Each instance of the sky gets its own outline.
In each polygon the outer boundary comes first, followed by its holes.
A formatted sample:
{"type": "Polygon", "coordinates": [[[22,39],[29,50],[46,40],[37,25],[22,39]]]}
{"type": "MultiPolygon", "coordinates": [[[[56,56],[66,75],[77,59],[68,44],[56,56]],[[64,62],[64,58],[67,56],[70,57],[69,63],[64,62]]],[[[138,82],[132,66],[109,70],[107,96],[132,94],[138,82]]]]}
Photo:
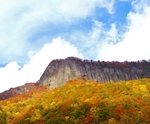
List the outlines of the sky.
{"type": "Polygon", "coordinates": [[[13,87],[19,86],[29,82],[35,82],[40,79],[40,77],[49,63],[54,59],[62,59],[71,56],[77,57],[84,59],[106,61],[126,61],[150,60],[150,51],[149,47],[150,41],[150,0],[77,0],[44,0],[40,1],[34,0],[0,0],[0,75],[0,93],[13,87]]]}

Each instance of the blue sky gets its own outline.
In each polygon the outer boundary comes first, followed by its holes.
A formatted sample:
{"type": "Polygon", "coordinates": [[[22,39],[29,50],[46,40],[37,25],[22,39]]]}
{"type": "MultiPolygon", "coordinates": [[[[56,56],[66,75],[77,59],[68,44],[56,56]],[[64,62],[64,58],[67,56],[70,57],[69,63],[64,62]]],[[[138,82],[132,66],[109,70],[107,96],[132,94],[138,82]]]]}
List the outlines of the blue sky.
{"type": "Polygon", "coordinates": [[[124,61],[150,60],[150,54],[149,46],[150,38],[150,4],[149,0],[74,0],[44,0],[40,1],[32,0],[21,1],[15,0],[6,0],[4,1],[0,0],[0,5],[2,5],[0,9],[0,76],[0,92],[1,92],[10,88],[24,84],[27,82],[34,82],[38,80],[42,74],[44,70],[51,60],[73,56],[79,57],[85,59],[89,59],[105,61],[124,61]]]}

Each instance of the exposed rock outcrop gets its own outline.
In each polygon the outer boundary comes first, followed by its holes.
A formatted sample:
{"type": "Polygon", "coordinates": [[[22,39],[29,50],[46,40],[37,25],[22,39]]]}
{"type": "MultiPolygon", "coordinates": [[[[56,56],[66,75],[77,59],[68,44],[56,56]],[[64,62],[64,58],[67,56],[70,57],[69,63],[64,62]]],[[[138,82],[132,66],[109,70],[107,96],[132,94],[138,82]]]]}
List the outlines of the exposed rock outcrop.
{"type": "Polygon", "coordinates": [[[95,61],[83,60],[78,58],[72,57],[68,57],[70,58],[55,60],[53,60],[47,67],[40,79],[40,85],[48,86],[50,90],[61,86],[65,84],[68,80],[79,79],[88,80],[92,80],[100,83],[107,82],[114,82],[130,80],[134,79],[143,78],[145,77],[150,78],[150,62],[145,61],[131,62],[126,62],[128,61],[122,62],[113,62],[95,61]]]}

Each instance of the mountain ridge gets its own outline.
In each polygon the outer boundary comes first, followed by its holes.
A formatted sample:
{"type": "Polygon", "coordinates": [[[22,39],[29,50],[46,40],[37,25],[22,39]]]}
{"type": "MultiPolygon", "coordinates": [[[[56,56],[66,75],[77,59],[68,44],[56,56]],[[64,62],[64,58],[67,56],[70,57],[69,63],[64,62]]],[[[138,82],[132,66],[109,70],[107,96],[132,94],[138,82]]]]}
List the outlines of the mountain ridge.
{"type": "Polygon", "coordinates": [[[114,61],[112,62],[99,61],[87,60],[83,60],[79,58],[73,57],[69,57],[65,59],[59,59],[51,61],[40,78],[39,83],[41,85],[47,86],[49,89],[53,89],[61,86],[65,84],[67,81],[76,79],[80,80],[79,79],[87,81],[88,80],[92,80],[100,83],[109,82],[116,82],[129,80],[143,78],[150,78],[150,62],[144,60],[136,62],[127,62],[129,61],[121,62],[114,61]]]}
{"type": "Polygon", "coordinates": [[[27,83],[24,85],[13,88],[11,88],[8,90],[1,93],[0,94],[0,100],[4,100],[6,99],[29,91],[40,86],[46,86],[50,89],[58,88],[59,87],[65,84],[67,81],[76,79],[79,80],[85,80],[83,81],[92,80],[99,83],[110,82],[115,82],[124,81],[142,78],[150,78],[150,60],[149,62],[144,60],[135,62],[130,62],[126,61],[122,62],[113,61],[113,62],[87,60],[83,60],[79,58],[73,57],[69,57],[65,59],[60,59],[52,60],[47,67],[41,76],[39,81],[30,83],[27,83]]]}
{"type": "Polygon", "coordinates": [[[0,100],[4,100],[10,98],[21,94],[25,92],[27,92],[33,89],[38,87],[39,86],[39,82],[29,82],[31,83],[27,83],[23,85],[13,88],[9,88],[11,89],[5,91],[1,93],[0,94],[0,100]]]}

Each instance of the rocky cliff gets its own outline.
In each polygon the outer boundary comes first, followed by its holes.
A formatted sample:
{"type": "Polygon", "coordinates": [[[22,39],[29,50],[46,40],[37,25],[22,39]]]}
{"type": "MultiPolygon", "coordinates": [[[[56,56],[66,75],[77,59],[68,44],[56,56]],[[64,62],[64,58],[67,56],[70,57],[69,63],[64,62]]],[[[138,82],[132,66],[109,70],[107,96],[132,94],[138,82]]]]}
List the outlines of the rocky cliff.
{"type": "Polygon", "coordinates": [[[88,80],[92,80],[100,83],[107,82],[114,82],[130,80],[134,79],[143,78],[145,77],[150,78],[150,62],[146,61],[130,62],[124,61],[126,62],[113,62],[95,61],[83,60],[78,58],[72,57],[68,57],[70,58],[55,60],[53,60],[47,67],[40,79],[40,85],[48,86],[50,88],[48,89],[53,89],[57,87],[59,87],[63,85],[69,80],[77,79],[88,80]]]}

